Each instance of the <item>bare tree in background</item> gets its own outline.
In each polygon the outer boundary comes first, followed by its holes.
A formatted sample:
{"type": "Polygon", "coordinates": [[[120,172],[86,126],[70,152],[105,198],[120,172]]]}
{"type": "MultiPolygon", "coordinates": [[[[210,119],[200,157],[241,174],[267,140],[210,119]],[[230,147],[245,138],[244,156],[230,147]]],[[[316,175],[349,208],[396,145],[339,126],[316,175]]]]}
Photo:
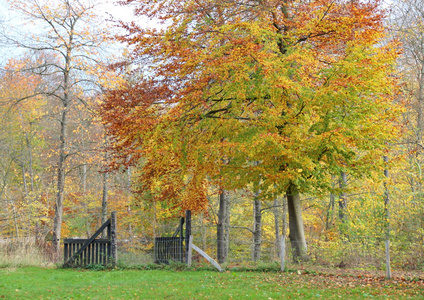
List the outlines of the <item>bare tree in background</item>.
{"type": "Polygon", "coordinates": [[[22,38],[8,37],[9,41],[21,48],[35,52],[41,52],[48,55],[49,59],[42,62],[31,71],[52,79],[50,86],[46,87],[45,95],[57,100],[57,120],[59,124],[59,140],[57,150],[57,172],[55,209],[52,233],[54,250],[58,258],[63,214],[63,204],[65,192],[65,178],[69,168],[66,161],[76,152],[68,140],[71,111],[74,106],[80,104],[87,105],[85,100],[87,95],[92,95],[95,88],[94,84],[96,60],[99,56],[100,45],[105,41],[104,34],[95,28],[101,28],[94,13],[96,5],[93,1],[49,0],[20,0],[8,2],[12,8],[23,15],[28,23],[22,28],[30,30],[29,25],[38,28],[35,32],[21,34],[22,38]]]}

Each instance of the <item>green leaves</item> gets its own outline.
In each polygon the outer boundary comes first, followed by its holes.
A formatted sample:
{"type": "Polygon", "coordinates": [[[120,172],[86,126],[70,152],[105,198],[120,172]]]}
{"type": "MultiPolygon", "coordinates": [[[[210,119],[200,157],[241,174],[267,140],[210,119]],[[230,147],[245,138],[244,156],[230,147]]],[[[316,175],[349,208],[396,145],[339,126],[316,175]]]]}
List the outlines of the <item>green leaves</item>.
{"type": "MultiPolygon", "coordinates": [[[[255,181],[266,196],[266,190],[281,192],[292,183],[299,185],[300,191],[309,191],[319,184],[321,193],[331,175],[343,169],[359,178],[364,173],[359,171],[373,157],[377,157],[385,143],[396,136],[394,120],[400,111],[393,103],[393,93],[397,88],[391,73],[396,53],[392,49],[394,44],[381,45],[383,15],[374,2],[368,4],[321,0],[301,4],[288,1],[269,7],[259,1],[247,9],[244,3],[221,1],[211,3],[201,11],[188,9],[188,2],[180,2],[181,14],[165,8],[160,9],[172,22],[163,35],[153,35],[148,32],[140,32],[139,42],[135,44],[134,56],[149,58],[158,63],[151,80],[142,81],[157,97],[163,108],[157,118],[157,123],[142,133],[143,154],[147,160],[149,168],[163,170],[158,180],[167,174],[179,173],[185,182],[189,177],[201,189],[199,182],[219,183],[223,188],[243,188],[255,181]],[[150,144],[166,148],[159,159],[150,144]],[[150,47],[154,42],[167,50],[157,52],[150,47]],[[161,94],[172,84],[168,94],[161,94]],[[171,136],[171,143],[164,142],[171,136]],[[283,7],[284,15],[278,7],[283,7]]],[[[182,193],[190,187],[179,182],[168,182],[182,193]]],[[[141,178],[149,186],[151,171],[141,178]]],[[[141,113],[148,116],[149,105],[141,113]]],[[[186,200],[180,199],[182,207],[186,200]]]]}

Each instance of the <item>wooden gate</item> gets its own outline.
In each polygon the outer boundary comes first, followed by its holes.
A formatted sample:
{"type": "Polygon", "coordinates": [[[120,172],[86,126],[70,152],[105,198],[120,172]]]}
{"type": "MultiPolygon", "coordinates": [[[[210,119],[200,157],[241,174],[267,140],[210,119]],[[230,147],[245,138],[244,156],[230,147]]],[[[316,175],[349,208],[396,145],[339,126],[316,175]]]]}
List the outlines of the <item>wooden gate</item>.
{"type": "Polygon", "coordinates": [[[117,259],[116,232],[116,212],[112,212],[111,216],[96,232],[90,239],[64,239],[64,266],[69,267],[78,267],[97,264],[105,265],[116,265],[117,259]],[[107,232],[107,239],[96,239],[97,236],[102,233],[106,228],[107,232]]]}
{"type": "Polygon", "coordinates": [[[180,262],[185,262],[187,258],[187,254],[188,248],[184,246],[184,240],[187,247],[188,245],[188,238],[191,233],[191,212],[186,210],[186,231],[184,237],[184,230],[183,226],[185,221],[183,216],[180,220],[180,224],[175,232],[172,237],[156,237],[155,240],[154,253],[155,251],[155,262],[160,264],[162,263],[167,264],[171,261],[180,262]]]}

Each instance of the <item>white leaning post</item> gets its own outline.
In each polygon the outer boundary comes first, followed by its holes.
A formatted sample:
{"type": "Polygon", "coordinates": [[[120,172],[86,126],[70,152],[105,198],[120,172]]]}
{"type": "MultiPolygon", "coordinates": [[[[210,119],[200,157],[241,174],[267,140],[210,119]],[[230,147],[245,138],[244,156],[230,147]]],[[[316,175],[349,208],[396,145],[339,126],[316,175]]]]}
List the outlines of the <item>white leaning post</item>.
{"type": "Polygon", "coordinates": [[[285,235],[282,235],[281,238],[281,254],[280,252],[281,266],[280,264],[281,271],[284,271],[285,269],[285,235]]]}
{"type": "Polygon", "coordinates": [[[208,255],[202,250],[196,246],[192,243],[192,236],[190,236],[190,242],[189,257],[188,257],[190,265],[188,266],[191,266],[191,249],[193,249],[199,253],[200,254],[214,266],[221,272],[223,272],[224,271],[220,265],[212,258],[208,255]]]}

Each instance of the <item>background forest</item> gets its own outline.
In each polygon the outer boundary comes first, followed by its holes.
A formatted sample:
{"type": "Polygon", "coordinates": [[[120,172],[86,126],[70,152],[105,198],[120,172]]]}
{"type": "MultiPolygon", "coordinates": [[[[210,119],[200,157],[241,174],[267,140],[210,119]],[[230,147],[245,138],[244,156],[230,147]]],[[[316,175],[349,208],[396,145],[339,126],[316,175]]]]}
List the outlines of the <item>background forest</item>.
{"type": "Polygon", "coordinates": [[[113,9],[102,2],[75,0],[15,0],[4,3],[10,10],[0,18],[0,246],[5,262],[34,248],[20,247],[27,244],[35,245],[41,261],[57,261],[61,254],[61,239],[68,237],[90,237],[114,210],[118,217],[119,259],[126,264],[152,263],[154,238],[173,234],[186,209],[192,210],[194,243],[222,263],[237,264],[279,261],[281,236],[295,235],[296,228],[288,228],[297,214],[289,213],[298,198],[306,243],[294,247],[289,256],[322,266],[382,269],[385,262],[385,240],[390,240],[392,268],[418,270],[424,269],[424,192],[423,188],[424,72],[424,5],[421,0],[365,1],[313,1],[301,7],[304,14],[293,17],[275,33],[258,21],[281,2],[297,6],[299,1],[268,1],[269,7],[261,8],[262,1],[192,1],[193,9],[185,11],[188,0],[173,6],[167,1],[155,1],[156,7],[143,0],[121,1],[134,10],[133,23],[102,12],[113,9]],[[274,133],[267,124],[273,124],[279,136],[289,136],[297,142],[285,149],[286,166],[280,162],[264,132],[274,133]],[[251,106],[259,98],[272,101],[288,96],[300,95],[298,101],[286,102],[287,116],[281,124],[267,102],[251,106]],[[334,133],[326,129],[339,117],[350,130],[329,142],[334,133]],[[336,79],[323,82],[323,62],[336,65],[336,79]],[[353,105],[339,104],[339,94],[347,89],[353,105]],[[278,46],[279,55],[288,58],[275,66],[274,49],[278,46]],[[338,61],[344,52],[354,53],[352,60],[338,61]],[[310,99],[294,116],[300,98],[310,99]],[[337,36],[327,39],[320,34],[326,30],[337,36]],[[310,94],[327,95],[320,102],[310,94]],[[291,123],[299,115],[303,115],[299,124],[291,123]],[[267,43],[274,38],[288,43],[267,43]],[[267,169],[279,164],[283,166],[274,171],[267,169]],[[318,122],[319,118],[329,118],[326,124],[318,122]],[[285,68],[292,71],[283,74],[277,73],[285,68]],[[278,81],[285,76],[293,81],[278,81]],[[312,124],[306,130],[300,124],[312,124]]]}

